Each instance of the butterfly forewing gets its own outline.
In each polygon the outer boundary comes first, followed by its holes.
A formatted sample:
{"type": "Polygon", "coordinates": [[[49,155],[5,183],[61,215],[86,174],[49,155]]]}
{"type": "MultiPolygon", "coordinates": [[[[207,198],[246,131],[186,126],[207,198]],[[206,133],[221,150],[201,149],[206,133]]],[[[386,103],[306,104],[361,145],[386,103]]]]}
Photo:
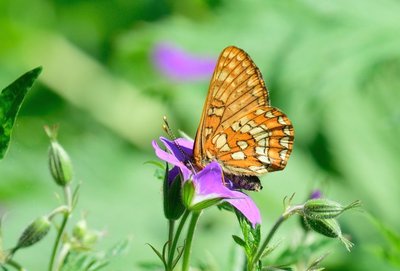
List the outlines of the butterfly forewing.
{"type": "Polygon", "coordinates": [[[248,55],[242,49],[231,46],[223,50],[218,60],[210,85],[206,101],[204,106],[202,115],[195,142],[195,159],[201,157],[205,152],[204,148],[207,140],[220,129],[228,127],[238,113],[245,114],[253,109],[256,105],[265,105],[269,104],[267,91],[258,69],[248,55]]]}
{"type": "Polygon", "coordinates": [[[291,152],[293,143],[293,128],[288,118],[276,108],[270,107],[268,93],[260,72],[249,56],[241,49],[231,46],[223,50],[218,60],[210,85],[207,98],[204,106],[200,124],[196,136],[194,150],[194,158],[197,166],[203,167],[211,161],[216,160],[220,163],[225,172],[234,175],[246,175],[251,176],[263,174],[269,171],[280,170],[284,168],[291,152]]]}

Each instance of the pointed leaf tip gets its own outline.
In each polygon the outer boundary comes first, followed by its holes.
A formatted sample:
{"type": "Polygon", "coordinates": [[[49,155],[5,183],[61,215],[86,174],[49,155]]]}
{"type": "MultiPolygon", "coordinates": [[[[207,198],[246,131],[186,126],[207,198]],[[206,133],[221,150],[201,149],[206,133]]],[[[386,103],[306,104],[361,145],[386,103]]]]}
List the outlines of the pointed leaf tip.
{"type": "Polygon", "coordinates": [[[21,76],[5,88],[0,92],[0,160],[4,157],[8,148],[11,136],[12,129],[19,110],[28,90],[30,89],[42,70],[42,67],[39,67],[27,72],[21,76]]]}

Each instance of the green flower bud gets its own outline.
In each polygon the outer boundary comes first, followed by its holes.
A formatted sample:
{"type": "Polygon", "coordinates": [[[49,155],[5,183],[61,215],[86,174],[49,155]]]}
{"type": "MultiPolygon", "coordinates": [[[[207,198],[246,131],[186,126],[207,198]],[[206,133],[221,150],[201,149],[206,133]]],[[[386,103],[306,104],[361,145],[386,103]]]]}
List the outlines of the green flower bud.
{"type": "Polygon", "coordinates": [[[83,220],[78,221],[74,227],[73,226],[72,232],[72,236],[78,240],[82,241],[84,238],[88,230],[87,225],[87,224],[86,220],[82,219],[83,220]]]}
{"type": "Polygon", "coordinates": [[[182,193],[181,176],[178,174],[174,180],[169,181],[168,174],[168,167],[167,165],[165,174],[163,187],[164,205],[164,213],[166,218],[170,220],[176,220],[180,218],[184,211],[185,207],[182,201],[182,193]]]}
{"type": "Polygon", "coordinates": [[[50,230],[51,224],[47,216],[42,216],[33,221],[29,226],[25,229],[20,237],[16,246],[13,250],[13,254],[17,249],[23,248],[31,246],[35,244],[44,238],[50,230]]]}
{"type": "Polygon", "coordinates": [[[316,199],[311,199],[307,201],[304,205],[303,211],[305,216],[312,219],[325,219],[334,218],[338,216],[346,210],[360,206],[361,202],[357,200],[347,206],[343,206],[339,203],[327,199],[320,198],[316,199]]]}
{"type": "Polygon", "coordinates": [[[196,194],[196,188],[194,182],[190,180],[189,180],[184,183],[182,190],[182,195],[183,201],[185,205],[189,210],[197,212],[214,205],[220,204],[223,199],[223,198],[219,197],[215,197],[215,195],[211,195],[211,197],[207,195],[205,196],[196,194]]]}
{"type": "Polygon", "coordinates": [[[351,242],[342,235],[342,232],[339,223],[334,219],[314,219],[306,217],[304,217],[306,224],[313,230],[327,237],[340,239],[344,245],[345,245],[347,250],[350,251],[350,249],[353,245],[353,243],[351,242]]]}
{"type": "Polygon", "coordinates": [[[85,250],[90,250],[96,245],[98,241],[104,234],[104,232],[99,231],[90,229],[88,228],[86,220],[83,218],[75,224],[72,230],[72,238],[69,238],[67,242],[71,244],[73,250],[77,250],[81,251],[82,250],[87,251],[85,250]]]}
{"type": "Polygon", "coordinates": [[[195,188],[194,184],[190,179],[183,184],[182,191],[182,200],[185,206],[188,208],[192,205],[192,203],[195,193],[195,188]]]}
{"type": "Polygon", "coordinates": [[[73,173],[72,164],[69,157],[67,153],[61,145],[56,141],[52,140],[49,150],[49,163],[50,171],[56,183],[61,186],[65,186],[71,182],[73,173]]]}

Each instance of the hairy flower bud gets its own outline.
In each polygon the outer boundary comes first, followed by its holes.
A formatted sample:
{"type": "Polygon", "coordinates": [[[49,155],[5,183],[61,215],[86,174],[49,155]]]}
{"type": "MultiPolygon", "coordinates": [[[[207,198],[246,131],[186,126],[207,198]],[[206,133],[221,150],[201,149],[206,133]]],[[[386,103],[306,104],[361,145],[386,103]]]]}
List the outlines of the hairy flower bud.
{"type": "Polygon", "coordinates": [[[169,173],[167,165],[164,181],[163,188],[164,210],[164,214],[167,219],[172,220],[176,220],[180,218],[184,211],[185,207],[182,201],[182,191],[181,176],[178,174],[171,182],[169,179],[169,173]]]}
{"type": "Polygon", "coordinates": [[[353,245],[353,243],[351,242],[342,235],[342,232],[339,224],[336,220],[332,218],[328,219],[314,219],[306,217],[304,217],[304,219],[307,225],[313,230],[327,237],[340,239],[344,245],[345,245],[347,250],[350,251],[350,249],[353,245]]]}
{"type": "Polygon", "coordinates": [[[315,199],[311,199],[307,201],[304,205],[303,211],[305,216],[312,219],[325,219],[334,218],[338,216],[346,210],[360,206],[361,202],[357,200],[347,206],[343,206],[339,203],[326,199],[320,198],[315,199]]]}
{"type": "Polygon", "coordinates": [[[17,244],[13,250],[13,254],[17,249],[28,247],[33,245],[41,240],[46,236],[50,229],[51,224],[47,216],[42,216],[33,221],[23,232],[20,237],[17,244]]]}
{"type": "Polygon", "coordinates": [[[69,156],[62,146],[56,141],[52,141],[49,150],[49,163],[50,171],[56,183],[61,186],[65,186],[71,182],[73,173],[72,166],[69,156]]]}

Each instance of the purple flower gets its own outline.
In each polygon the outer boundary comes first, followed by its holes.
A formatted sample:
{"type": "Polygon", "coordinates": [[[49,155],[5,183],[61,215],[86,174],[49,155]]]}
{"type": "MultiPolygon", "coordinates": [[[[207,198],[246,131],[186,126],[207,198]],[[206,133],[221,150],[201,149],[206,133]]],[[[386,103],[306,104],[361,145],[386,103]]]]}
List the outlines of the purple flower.
{"type": "Polygon", "coordinates": [[[194,55],[187,52],[171,44],[165,43],[160,43],[155,46],[152,55],[153,62],[156,68],[163,74],[169,78],[176,81],[192,81],[205,79],[210,77],[213,72],[215,66],[216,60],[212,58],[207,58],[194,55]]]}
{"type": "Polygon", "coordinates": [[[168,153],[159,147],[156,141],[152,143],[157,156],[161,159],[175,166],[169,173],[169,180],[173,180],[179,172],[181,173],[185,182],[191,179],[194,185],[195,193],[190,206],[194,206],[202,202],[215,199],[220,199],[227,202],[233,206],[239,211],[252,223],[253,227],[257,224],[261,224],[261,217],[258,208],[249,196],[242,192],[229,189],[228,187],[224,185],[224,179],[223,172],[220,166],[217,162],[212,162],[197,173],[186,164],[191,159],[193,151],[193,141],[182,138],[177,139],[175,143],[165,138],[161,137],[160,139],[164,144],[168,151],[168,153]],[[180,146],[184,153],[177,147],[178,144],[180,146]]]}

